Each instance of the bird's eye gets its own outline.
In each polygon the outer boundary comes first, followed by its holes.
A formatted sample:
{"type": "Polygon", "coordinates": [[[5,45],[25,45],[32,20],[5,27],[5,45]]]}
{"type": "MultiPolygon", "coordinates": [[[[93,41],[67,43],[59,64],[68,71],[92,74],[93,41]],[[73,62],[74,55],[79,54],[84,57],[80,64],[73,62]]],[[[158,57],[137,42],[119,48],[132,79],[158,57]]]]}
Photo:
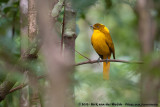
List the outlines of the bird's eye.
{"type": "Polygon", "coordinates": [[[98,24],[97,27],[98,28],[99,28],[98,24]]]}

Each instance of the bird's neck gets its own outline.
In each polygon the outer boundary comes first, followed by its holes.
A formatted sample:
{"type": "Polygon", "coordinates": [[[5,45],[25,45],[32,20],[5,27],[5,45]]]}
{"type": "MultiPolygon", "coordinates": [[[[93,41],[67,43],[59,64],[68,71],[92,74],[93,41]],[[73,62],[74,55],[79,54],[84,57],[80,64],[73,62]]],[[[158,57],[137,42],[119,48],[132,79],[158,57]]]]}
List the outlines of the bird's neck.
{"type": "Polygon", "coordinates": [[[106,27],[104,27],[104,30],[108,33],[109,33],[109,29],[106,27]]]}

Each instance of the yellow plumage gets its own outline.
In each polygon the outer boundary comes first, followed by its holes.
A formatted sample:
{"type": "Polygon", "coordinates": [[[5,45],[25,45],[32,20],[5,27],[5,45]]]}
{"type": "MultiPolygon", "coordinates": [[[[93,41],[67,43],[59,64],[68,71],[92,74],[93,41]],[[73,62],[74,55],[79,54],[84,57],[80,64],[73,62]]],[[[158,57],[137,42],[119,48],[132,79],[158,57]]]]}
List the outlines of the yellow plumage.
{"type": "MultiPolygon", "coordinates": [[[[108,59],[106,58],[110,59],[111,55],[112,52],[113,54],[114,60],[115,58],[115,54],[114,45],[111,38],[108,28],[101,24],[98,23],[93,26],[94,31],[92,36],[91,38],[91,42],[93,46],[93,47],[98,54],[102,59],[108,59]]],[[[107,79],[107,80],[109,79],[110,63],[111,62],[103,62],[103,79],[107,79]]]]}

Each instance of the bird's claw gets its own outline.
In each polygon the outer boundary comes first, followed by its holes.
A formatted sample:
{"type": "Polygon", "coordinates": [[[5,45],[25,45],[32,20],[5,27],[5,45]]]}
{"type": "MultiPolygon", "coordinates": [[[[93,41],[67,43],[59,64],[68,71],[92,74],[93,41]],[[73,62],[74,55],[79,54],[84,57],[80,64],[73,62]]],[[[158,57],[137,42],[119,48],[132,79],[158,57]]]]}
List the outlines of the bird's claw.
{"type": "Polygon", "coordinates": [[[108,62],[108,58],[107,57],[105,62],[107,63],[108,62]]]}
{"type": "Polygon", "coordinates": [[[100,57],[96,60],[98,60],[98,64],[101,65],[99,64],[100,60],[100,57]]]}

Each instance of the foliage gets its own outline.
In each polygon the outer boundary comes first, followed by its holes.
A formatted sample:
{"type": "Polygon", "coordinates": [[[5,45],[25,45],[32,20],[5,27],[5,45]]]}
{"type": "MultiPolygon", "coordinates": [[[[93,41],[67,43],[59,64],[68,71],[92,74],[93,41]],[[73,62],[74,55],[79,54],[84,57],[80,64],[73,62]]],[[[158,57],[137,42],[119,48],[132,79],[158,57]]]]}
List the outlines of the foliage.
{"type": "MultiPolygon", "coordinates": [[[[137,25],[138,21],[137,19],[137,15],[135,12],[135,8],[136,0],[72,0],[73,6],[77,13],[77,32],[78,36],[76,39],[76,50],[91,59],[98,59],[98,55],[96,53],[93,49],[91,45],[90,39],[93,31],[89,26],[98,22],[104,24],[109,28],[115,47],[116,55],[116,59],[121,59],[133,61],[140,60],[140,47],[138,38],[137,25]]],[[[99,64],[83,65],[76,67],[74,76],[75,80],[75,98],[77,107],[79,107],[79,103],[91,102],[114,103],[140,103],[140,87],[139,89],[140,73],[136,71],[138,71],[139,66],[131,64],[111,63],[110,78],[109,82],[102,79],[102,65],[100,62],[99,64]]],[[[0,3],[0,83],[2,83],[7,77],[8,72],[11,72],[10,77],[11,80],[17,81],[16,86],[24,82],[25,75],[18,73],[13,74],[12,69],[9,69],[4,65],[9,62],[14,65],[21,63],[20,66],[24,67],[28,67],[34,71],[32,72],[38,76],[45,74],[45,69],[42,56],[40,53],[38,59],[33,61],[23,62],[18,62],[20,57],[20,25],[19,0],[1,0],[0,3]]],[[[19,93],[18,91],[8,95],[4,101],[0,102],[0,107],[19,107],[19,93]]],[[[59,16],[56,24],[58,28],[56,28],[60,35],[61,30],[61,25],[63,17],[64,9],[62,9],[59,16]]],[[[86,60],[80,55],[76,53],[76,63],[81,62],[86,60]]],[[[160,51],[159,39],[157,39],[156,45],[157,50],[160,51]]],[[[40,80],[40,84],[43,86],[45,82],[40,80]]],[[[155,12],[160,16],[158,8],[155,12]]],[[[159,18],[156,19],[160,22],[159,18]]],[[[158,2],[158,0],[154,0],[158,2]]],[[[160,24],[157,25],[160,26],[160,24]]],[[[159,36],[156,37],[159,38],[159,36]]]]}

